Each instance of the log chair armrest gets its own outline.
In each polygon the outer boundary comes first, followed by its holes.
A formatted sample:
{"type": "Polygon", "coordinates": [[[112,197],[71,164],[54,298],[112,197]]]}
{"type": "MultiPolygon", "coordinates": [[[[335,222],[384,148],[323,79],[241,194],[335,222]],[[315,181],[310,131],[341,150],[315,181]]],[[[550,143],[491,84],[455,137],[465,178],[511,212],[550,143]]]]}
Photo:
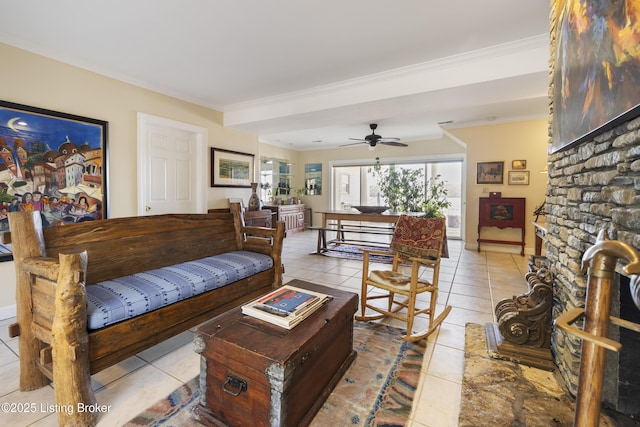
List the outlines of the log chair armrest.
{"type": "Polygon", "coordinates": [[[276,235],[276,228],[270,228],[255,226],[244,226],[240,229],[242,233],[260,237],[268,239],[274,238],[276,235]]]}
{"type": "Polygon", "coordinates": [[[58,260],[48,257],[30,257],[23,260],[23,269],[30,274],[38,276],[57,283],[60,265],[58,260]]]}

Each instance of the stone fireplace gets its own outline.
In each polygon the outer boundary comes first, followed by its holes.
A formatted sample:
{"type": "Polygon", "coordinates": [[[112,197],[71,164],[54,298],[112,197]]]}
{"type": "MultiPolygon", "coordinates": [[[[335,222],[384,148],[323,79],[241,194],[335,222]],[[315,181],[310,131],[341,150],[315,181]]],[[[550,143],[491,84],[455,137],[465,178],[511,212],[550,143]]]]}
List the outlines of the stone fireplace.
{"type": "MultiPolygon", "coordinates": [[[[553,318],[572,308],[584,306],[586,291],[586,277],[581,270],[581,260],[585,250],[594,244],[598,233],[602,229],[608,230],[610,237],[640,248],[640,118],[636,118],[577,146],[549,155],[549,181],[546,200],[547,243],[546,254],[550,270],[554,278],[554,299],[553,318]]],[[[640,343],[640,334],[612,326],[610,337],[622,343],[624,349],[619,353],[607,354],[603,403],[616,411],[631,415],[640,415],[640,343]]],[[[552,337],[552,353],[567,388],[573,394],[577,392],[581,341],[556,329],[552,337]]],[[[628,278],[620,274],[613,290],[611,314],[640,324],[640,313],[631,300],[628,278]]]]}
{"type": "MultiPolygon", "coordinates": [[[[611,238],[625,242],[640,251],[640,117],[635,117],[576,145],[548,155],[548,183],[545,207],[547,234],[546,256],[549,269],[553,276],[554,290],[553,319],[574,307],[584,307],[587,287],[586,276],[581,269],[581,261],[585,250],[593,245],[600,230],[605,229],[611,238]]],[[[640,334],[612,325],[608,337],[621,343],[623,347],[619,353],[607,351],[603,397],[604,405],[623,414],[640,416],[640,334]]],[[[575,395],[578,388],[580,357],[582,341],[554,327],[551,342],[551,348],[554,360],[569,392],[575,395]]],[[[622,266],[619,261],[612,297],[611,315],[640,324],[640,312],[632,302],[629,289],[629,279],[622,274],[622,266]]],[[[553,75],[554,69],[556,15],[550,13],[551,50],[550,107],[552,118],[554,93],[553,75]]],[[[550,136],[554,123],[550,118],[550,136]]],[[[556,6],[557,0],[551,2],[553,11],[556,6]]]]}
{"type": "MultiPolygon", "coordinates": [[[[607,230],[611,238],[626,242],[636,248],[640,248],[640,117],[581,144],[553,154],[549,156],[549,182],[546,200],[547,243],[546,254],[550,270],[554,277],[554,299],[553,318],[572,308],[584,306],[586,291],[586,277],[581,270],[581,259],[584,251],[595,243],[597,233],[602,229],[607,230]]],[[[609,336],[623,344],[621,353],[608,352],[604,393],[604,404],[615,410],[630,415],[640,415],[640,354],[640,334],[613,326],[609,336]]],[[[573,394],[577,392],[581,345],[581,340],[555,329],[552,338],[552,353],[567,388],[573,394]]],[[[639,323],[640,313],[631,300],[628,278],[618,274],[618,286],[613,286],[611,315],[639,323]]]]}

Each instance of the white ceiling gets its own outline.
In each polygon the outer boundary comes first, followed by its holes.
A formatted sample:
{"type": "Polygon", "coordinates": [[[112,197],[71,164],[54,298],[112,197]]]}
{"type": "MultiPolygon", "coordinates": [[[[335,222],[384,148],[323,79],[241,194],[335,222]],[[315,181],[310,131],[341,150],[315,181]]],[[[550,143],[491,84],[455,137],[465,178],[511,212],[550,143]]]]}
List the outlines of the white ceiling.
{"type": "Polygon", "coordinates": [[[441,134],[439,122],[454,121],[449,127],[547,117],[549,1],[481,0],[400,0],[113,0],[100,2],[81,0],[4,1],[0,6],[0,41],[8,44],[134,84],[225,112],[225,125],[255,134],[260,140],[300,150],[335,147],[370,133],[368,123],[379,123],[378,134],[402,138],[403,142],[431,139],[441,134]]]}

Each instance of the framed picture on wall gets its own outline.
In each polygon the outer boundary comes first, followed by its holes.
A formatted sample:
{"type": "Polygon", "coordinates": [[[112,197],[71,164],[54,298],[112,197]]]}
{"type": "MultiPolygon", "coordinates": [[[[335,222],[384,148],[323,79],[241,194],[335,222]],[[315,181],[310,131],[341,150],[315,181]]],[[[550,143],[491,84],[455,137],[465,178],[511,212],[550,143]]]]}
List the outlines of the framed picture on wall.
{"type": "Polygon", "coordinates": [[[494,161],[490,162],[477,162],[477,169],[476,184],[503,184],[504,161],[494,161]]]}
{"type": "MultiPolygon", "coordinates": [[[[107,218],[107,203],[108,164],[107,157],[107,122],[99,120],[0,100],[0,193],[0,232],[8,231],[7,213],[13,211],[39,211],[44,227],[107,218]]],[[[8,247],[0,247],[0,260],[11,258],[8,247]]]]}
{"type": "Polygon", "coordinates": [[[508,171],[508,185],[529,185],[529,177],[530,171],[508,171]]]}
{"type": "Polygon", "coordinates": [[[571,145],[582,142],[640,115],[640,86],[630,82],[629,77],[640,75],[640,49],[626,49],[630,35],[640,33],[640,20],[627,18],[636,5],[634,0],[626,0],[599,2],[597,7],[586,6],[577,0],[558,0],[554,12],[557,18],[553,70],[553,137],[551,152],[555,152],[571,145]],[[576,21],[585,24],[576,26],[576,21]]]}
{"type": "Polygon", "coordinates": [[[251,154],[216,148],[211,148],[211,187],[231,187],[250,188],[253,181],[254,183],[254,155],[251,154]]]}
{"type": "Polygon", "coordinates": [[[512,163],[512,169],[526,169],[527,161],[525,160],[513,160],[512,163]]]}
{"type": "Polygon", "coordinates": [[[310,164],[305,164],[305,195],[322,195],[322,163],[312,163],[310,164]]]}
{"type": "Polygon", "coordinates": [[[0,101],[0,156],[6,169],[0,172],[0,204],[9,211],[18,210],[37,210],[43,214],[43,226],[91,219],[102,219],[107,217],[107,122],[100,120],[13,103],[0,101]]]}

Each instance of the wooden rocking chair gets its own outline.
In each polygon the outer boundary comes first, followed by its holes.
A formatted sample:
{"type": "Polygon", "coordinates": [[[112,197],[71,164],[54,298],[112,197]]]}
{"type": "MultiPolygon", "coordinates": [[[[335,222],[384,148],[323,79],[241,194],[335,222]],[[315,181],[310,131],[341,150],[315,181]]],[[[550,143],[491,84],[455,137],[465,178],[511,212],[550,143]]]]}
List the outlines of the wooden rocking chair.
{"type": "Polygon", "coordinates": [[[356,315],[356,320],[367,321],[390,317],[406,322],[407,331],[403,339],[407,341],[417,341],[426,337],[433,333],[451,311],[451,307],[447,306],[439,316],[434,319],[438,292],[438,282],[441,257],[448,257],[446,238],[445,218],[424,218],[401,215],[397,222],[390,246],[394,256],[391,270],[387,271],[376,270],[369,272],[370,254],[389,254],[389,252],[370,250],[364,250],[360,315],[356,315]],[[421,314],[428,314],[429,326],[426,331],[414,333],[413,329],[415,317],[421,314]],[[430,292],[429,307],[419,309],[416,305],[418,295],[425,292],[430,292]],[[430,281],[420,277],[421,269],[432,270],[433,274],[430,281]],[[386,299],[386,304],[374,304],[370,301],[386,299]],[[401,265],[410,263],[410,272],[405,273],[400,270],[409,267],[401,265]],[[366,314],[372,310],[377,314],[366,314]]]}

